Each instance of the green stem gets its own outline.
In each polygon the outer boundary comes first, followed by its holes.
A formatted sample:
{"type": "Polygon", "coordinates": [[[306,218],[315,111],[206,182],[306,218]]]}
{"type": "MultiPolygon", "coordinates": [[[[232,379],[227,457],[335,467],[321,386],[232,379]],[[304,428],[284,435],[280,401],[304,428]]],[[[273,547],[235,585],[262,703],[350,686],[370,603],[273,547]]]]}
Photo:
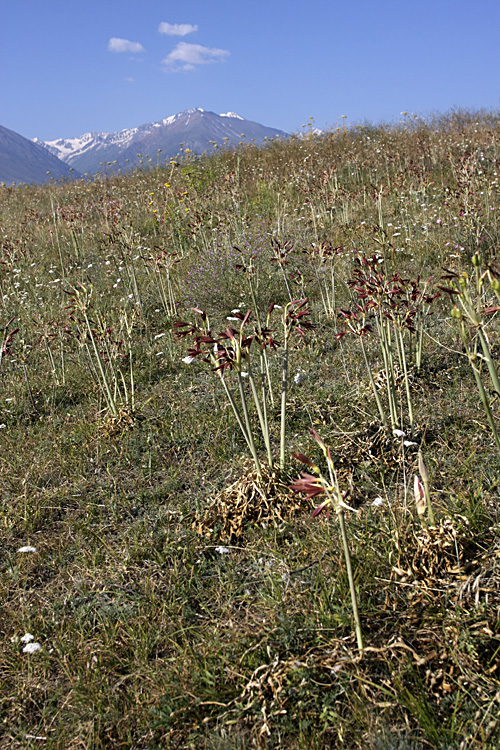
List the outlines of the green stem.
{"type": "Polygon", "coordinates": [[[238,372],[237,377],[239,390],[243,413],[247,431],[249,446],[259,477],[263,476],[255,445],[251,428],[243,384],[243,379],[240,372],[238,372]]]}
{"type": "Polygon", "coordinates": [[[95,356],[101,377],[101,384],[110,410],[115,417],[118,416],[118,411],[112,395],[110,389],[102,364],[90,323],[85,311],[83,311],[84,317],[91,340],[95,356]]]}
{"type": "MultiPolygon", "coordinates": [[[[256,317],[259,334],[261,337],[262,333],[262,327],[260,319],[255,291],[253,284],[250,278],[249,285],[250,293],[252,302],[256,317]]],[[[274,407],[274,398],[273,394],[271,381],[269,368],[269,364],[265,347],[262,347],[262,355],[264,359],[266,371],[268,386],[269,394],[271,403],[274,407]]],[[[262,362],[261,364],[261,373],[262,371],[262,362]]]]}
{"type": "Polygon", "coordinates": [[[219,371],[219,377],[223,386],[226,396],[232,408],[239,427],[241,431],[250,450],[251,450],[251,443],[244,423],[232,394],[224,378],[223,374],[219,371]]]}
{"type": "Polygon", "coordinates": [[[421,366],[422,355],[423,343],[423,332],[424,334],[423,320],[420,320],[416,336],[415,353],[415,359],[417,372],[420,372],[421,366]]]}
{"type": "Polygon", "coordinates": [[[273,462],[268,427],[267,420],[267,416],[265,408],[265,390],[264,393],[264,411],[262,410],[253,374],[249,361],[248,366],[248,375],[251,387],[253,399],[256,407],[261,429],[266,447],[268,458],[268,462],[271,469],[273,468],[273,462]]]}
{"type": "Polygon", "coordinates": [[[61,246],[59,236],[57,225],[56,212],[55,213],[54,203],[51,195],[51,201],[52,217],[54,226],[54,230],[58,251],[61,267],[61,274],[63,278],[66,278],[65,268],[63,259],[61,246]]]}
{"type": "Polygon", "coordinates": [[[339,507],[338,514],[339,522],[341,533],[347,572],[348,576],[350,589],[352,608],[354,619],[358,649],[361,655],[363,651],[363,641],[360,618],[358,608],[356,591],[350,553],[343,509],[339,507]]]}
{"type": "Polygon", "coordinates": [[[282,368],[281,408],[280,442],[280,468],[283,470],[285,466],[285,445],[286,423],[286,406],[287,386],[288,364],[288,349],[289,337],[287,332],[285,335],[284,350],[282,368]]]}
{"type": "Polygon", "coordinates": [[[485,334],[481,326],[478,330],[478,334],[481,346],[483,353],[493,385],[493,387],[499,398],[500,396],[500,384],[497,371],[493,362],[488,345],[485,334]]]}
{"type": "Polygon", "coordinates": [[[410,391],[408,374],[406,358],[404,348],[404,344],[401,330],[398,331],[400,345],[401,355],[403,366],[406,393],[407,399],[409,419],[410,427],[413,427],[413,414],[410,391]]]}
{"type": "Polygon", "coordinates": [[[385,331],[382,323],[377,325],[379,333],[382,353],[384,362],[384,367],[386,375],[386,383],[392,429],[394,429],[398,426],[397,413],[394,392],[395,390],[392,367],[393,367],[391,350],[386,339],[385,331]]]}
{"type": "Polygon", "coordinates": [[[365,363],[368,373],[372,389],[377,405],[382,422],[384,428],[387,428],[387,418],[381,403],[370,366],[368,360],[362,337],[360,337],[360,341],[365,363]]]}
{"type": "Polygon", "coordinates": [[[470,365],[472,369],[478,390],[480,398],[482,402],[497,448],[500,452],[500,439],[491,409],[486,391],[482,382],[479,371],[475,364],[474,355],[470,350],[466,341],[463,336],[463,339],[470,365]]]}

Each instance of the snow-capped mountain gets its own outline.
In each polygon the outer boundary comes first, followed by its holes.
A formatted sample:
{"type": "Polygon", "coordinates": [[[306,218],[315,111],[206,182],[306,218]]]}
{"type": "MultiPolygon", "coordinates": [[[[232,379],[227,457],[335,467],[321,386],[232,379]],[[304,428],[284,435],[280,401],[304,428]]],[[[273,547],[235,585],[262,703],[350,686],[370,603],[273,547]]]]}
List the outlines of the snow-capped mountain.
{"type": "Polygon", "coordinates": [[[46,141],[34,140],[60,159],[81,173],[94,174],[98,172],[106,173],[130,170],[141,165],[147,166],[178,155],[181,147],[200,154],[210,150],[215,146],[234,146],[242,141],[260,144],[267,138],[286,137],[287,133],[247,120],[232,111],[218,115],[200,108],[195,108],[167,117],[163,120],[112,133],[87,133],[79,137],[46,141]]]}
{"type": "Polygon", "coordinates": [[[4,127],[0,126],[0,182],[9,185],[13,183],[22,183],[26,184],[47,182],[54,179],[77,177],[77,173],[71,171],[71,168],[52,153],[48,153],[46,149],[15,132],[4,127]]]}

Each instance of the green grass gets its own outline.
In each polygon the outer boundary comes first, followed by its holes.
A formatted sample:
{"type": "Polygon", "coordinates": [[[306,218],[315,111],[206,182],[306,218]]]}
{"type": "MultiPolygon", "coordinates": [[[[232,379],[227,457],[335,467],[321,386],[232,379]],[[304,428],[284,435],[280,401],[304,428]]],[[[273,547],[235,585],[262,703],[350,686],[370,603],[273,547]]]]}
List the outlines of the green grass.
{"type": "MultiPolygon", "coordinates": [[[[434,301],[424,329],[422,367],[408,366],[414,425],[409,426],[404,378],[394,349],[397,410],[407,435],[402,440],[383,428],[358,338],[336,338],[345,322],[326,304],[335,279],[336,309],[351,310],[359,300],[352,286],[358,255],[378,255],[385,278],[430,279],[435,290],[445,269],[473,274],[472,259],[479,245],[485,270],[498,247],[500,121],[497,114],[456,112],[425,122],[409,118],[400,126],[362,127],[191,159],[122,177],[41,187],[0,188],[0,459],[0,748],[161,750],[167,748],[324,750],[337,747],[388,750],[500,748],[500,646],[499,453],[446,294],[434,301]],[[190,341],[172,336],[174,321],[193,319],[192,306],[208,311],[214,334],[226,329],[231,310],[252,308],[248,266],[263,321],[271,303],[283,305],[289,300],[283,269],[296,299],[307,297],[315,330],[290,341],[286,425],[286,467],[269,480],[276,514],[264,514],[248,448],[217,376],[203,362],[184,363],[190,341]],[[342,492],[348,490],[346,518],[365,649],[357,654],[348,578],[335,517],[310,519],[314,505],[286,490],[305,467],[289,456],[298,450],[326,469],[309,428],[314,427],[331,449],[342,492]],[[413,484],[419,447],[425,458],[437,528],[423,530],[414,509],[413,484]],[[81,284],[94,289],[87,313],[118,412],[111,414],[96,353],[68,292],[81,284]],[[33,654],[22,652],[26,632],[42,647],[33,654]],[[222,517],[234,520],[236,532],[220,536],[222,517]],[[274,261],[277,246],[287,249],[284,268],[274,261]],[[130,338],[120,326],[125,314],[132,325],[130,338]],[[135,410],[128,400],[133,382],[135,410]],[[37,552],[17,552],[28,544],[37,552]]],[[[272,455],[279,456],[281,351],[268,358],[276,399],[267,405],[272,455]]],[[[374,329],[363,341],[383,408],[388,409],[380,342],[374,329]]],[[[498,353],[498,313],[488,316],[485,331],[493,361],[498,353]]],[[[496,423],[499,404],[484,361],[477,359],[496,423]]],[[[496,303],[487,283],[473,301],[479,311],[496,303]]],[[[257,439],[262,466],[267,462],[264,441],[257,439]]],[[[275,322],[274,339],[282,344],[281,325],[275,322]]],[[[467,328],[468,343],[474,345],[474,328],[467,328]]],[[[257,413],[249,412],[258,437],[257,413]]]]}

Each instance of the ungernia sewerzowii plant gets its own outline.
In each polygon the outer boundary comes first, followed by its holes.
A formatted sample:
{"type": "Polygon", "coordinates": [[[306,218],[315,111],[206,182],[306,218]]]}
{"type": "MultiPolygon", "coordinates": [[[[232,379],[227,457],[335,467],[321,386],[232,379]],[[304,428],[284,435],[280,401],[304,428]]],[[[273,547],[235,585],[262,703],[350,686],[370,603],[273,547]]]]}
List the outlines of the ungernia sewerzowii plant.
{"type": "MultiPolygon", "coordinates": [[[[264,360],[267,351],[276,351],[280,345],[273,337],[272,330],[268,327],[271,313],[279,307],[271,304],[265,328],[258,319],[252,330],[248,329],[251,317],[250,310],[244,315],[238,310],[233,311],[230,321],[239,322],[239,328],[228,325],[224,331],[215,334],[211,330],[207,314],[198,308],[191,308],[201,317],[201,325],[180,321],[174,323],[174,335],[179,338],[191,336],[195,345],[188,352],[189,362],[197,357],[211,365],[219,377],[238,424],[253,458],[257,471],[261,476],[261,469],[249,413],[244,379],[248,379],[253,402],[255,406],[270,468],[274,466],[269,425],[268,421],[266,375],[264,360]],[[260,391],[254,375],[252,355],[256,347],[259,351],[260,367],[260,391]],[[226,373],[231,373],[235,376],[239,398],[239,407],[235,399],[233,390],[226,379],[226,373]]],[[[289,343],[291,334],[295,330],[302,336],[313,327],[309,317],[310,312],[307,306],[307,299],[291,301],[285,307],[282,314],[283,336],[283,351],[281,389],[280,468],[283,469],[285,464],[286,402],[288,374],[289,343]]]]}
{"type": "Polygon", "coordinates": [[[314,510],[311,516],[316,517],[326,508],[328,516],[332,508],[336,513],[339,523],[346,567],[349,581],[352,609],[359,653],[363,652],[363,639],[350,552],[345,521],[345,509],[354,510],[345,503],[345,497],[340,490],[337,476],[330,448],[327,447],[315,429],[311,428],[310,432],[316,442],[320,447],[326,460],[328,469],[328,479],[324,476],[318,466],[303,454],[299,452],[292,454],[295,458],[313,469],[314,475],[302,471],[301,478],[295,481],[291,486],[294,491],[304,493],[309,499],[321,495],[326,497],[314,510]]]}

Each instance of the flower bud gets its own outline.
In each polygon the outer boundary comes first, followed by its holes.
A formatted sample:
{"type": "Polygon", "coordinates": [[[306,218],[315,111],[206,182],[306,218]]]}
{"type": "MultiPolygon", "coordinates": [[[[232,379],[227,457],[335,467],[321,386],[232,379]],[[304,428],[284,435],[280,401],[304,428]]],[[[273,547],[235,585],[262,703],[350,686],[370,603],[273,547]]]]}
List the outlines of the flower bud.
{"type": "Polygon", "coordinates": [[[472,260],[472,266],[476,268],[480,266],[482,262],[482,258],[480,254],[477,252],[473,255],[472,260]]]}
{"type": "Polygon", "coordinates": [[[417,512],[419,516],[423,516],[425,514],[426,506],[425,493],[423,485],[418,475],[415,475],[414,480],[414,495],[416,506],[417,512]]]}
{"type": "Polygon", "coordinates": [[[418,454],[418,466],[419,472],[424,483],[428,483],[429,481],[429,476],[428,471],[423,459],[421,451],[419,451],[418,454]]]}

